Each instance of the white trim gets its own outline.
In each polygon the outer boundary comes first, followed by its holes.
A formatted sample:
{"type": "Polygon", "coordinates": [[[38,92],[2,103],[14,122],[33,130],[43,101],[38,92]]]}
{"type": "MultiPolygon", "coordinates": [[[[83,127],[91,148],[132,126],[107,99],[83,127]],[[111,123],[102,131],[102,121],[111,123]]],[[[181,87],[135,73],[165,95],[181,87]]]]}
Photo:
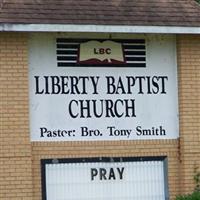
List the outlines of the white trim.
{"type": "Polygon", "coordinates": [[[113,33],[161,33],[182,34],[200,34],[200,27],[190,27],[168,26],[129,26],[117,25],[119,26],[111,25],[77,25],[57,24],[0,24],[0,31],[27,32],[86,32],[113,33]]]}

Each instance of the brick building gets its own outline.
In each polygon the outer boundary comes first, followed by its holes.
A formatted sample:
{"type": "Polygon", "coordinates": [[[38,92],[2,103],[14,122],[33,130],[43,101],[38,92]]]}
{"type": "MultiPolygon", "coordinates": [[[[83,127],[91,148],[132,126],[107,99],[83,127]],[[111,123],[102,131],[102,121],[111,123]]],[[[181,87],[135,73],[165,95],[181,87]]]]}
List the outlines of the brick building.
{"type": "Polygon", "coordinates": [[[195,186],[193,179],[195,172],[200,170],[200,109],[199,105],[200,81],[200,7],[194,0],[177,1],[173,0],[111,1],[98,1],[86,0],[82,1],[58,0],[42,1],[26,0],[15,1],[7,0],[0,3],[0,118],[0,199],[7,200],[37,200],[91,198],[96,199],[116,197],[138,199],[174,199],[176,195],[192,192],[195,186]],[[136,165],[145,170],[136,172],[136,165]],[[74,184],[75,192],[68,190],[74,184]],[[69,178],[69,182],[64,181],[69,178]],[[90,180],[86,181],[89,176],[90,180]]]}

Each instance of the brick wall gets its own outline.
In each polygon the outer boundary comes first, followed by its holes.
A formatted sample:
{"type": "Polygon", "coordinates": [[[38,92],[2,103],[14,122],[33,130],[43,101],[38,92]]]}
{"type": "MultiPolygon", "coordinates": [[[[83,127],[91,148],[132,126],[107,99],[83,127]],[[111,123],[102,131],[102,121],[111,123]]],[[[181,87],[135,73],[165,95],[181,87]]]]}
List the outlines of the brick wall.
{"type": "Polygon", "coordinates": [[[180,188],[182,193],[186,193],[191,192],[194,188],[194,183],[193,179],[194,173],[194,169],[197,168],[200,172],[200,35],[182,35],[177,37],[177,41],[179,73],[179,95],[180,131],[180,135],[181,169],[180,167],[181,175],[180,179],[181,183],[180,188]]]}
{"type": "Polygon", "coordinates": [[[41,200],[41,182],[40,159],[51,158],[91,157],[106,156],[116,157],[121,156],[153,156],[168,155],[168,175],[170,199],[174,199],[175,196],[181,192],[188,192],[192,191],[194,187],[193,176],[193,168],[200,165],[200,136],[199,132],[200,125],[199,121],[200,117],[199,101],[200,87],[200,36],[186,36],[182,35],[177,37],[177,45],[179,73],[180,133],[181,136],[180,141],[176,140],[139,141],[99,142],[50,142],[46,143],[36,142],[30,143],[29,134],[28,97],[28,35],[20,33],[0,33],[0,92],[1,96],[0,109],[1,116],[0,143],[0,199],[7,200],[27,200],[31,199],[36,200],[41,200]]]}
{"type": "Polygon", "coordinates": [[[27,43],[28,39],[26,34],[6,33],[0,33],[0,115],[0,180],[0,199],[5,200],[31,199],[32,193],[32,189],[31,148],[29,136],[28,102],[28,70],[27,43]]]}

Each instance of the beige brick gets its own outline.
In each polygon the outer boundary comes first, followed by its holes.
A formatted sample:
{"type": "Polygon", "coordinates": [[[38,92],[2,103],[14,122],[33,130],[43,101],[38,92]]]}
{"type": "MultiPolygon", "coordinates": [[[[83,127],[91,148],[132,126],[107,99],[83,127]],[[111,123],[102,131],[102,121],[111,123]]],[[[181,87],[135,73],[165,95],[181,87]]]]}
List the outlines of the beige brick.
{"type": "Polygon", "coordinates": [[[180,114],[180,135],[181,139],[180,146],[181,158],[182,162],[180,166],[180,188],[182,193],[187,193],[193,191],[194,187],[194,183],[193,179],[194,173],[194,169],[196,165],[200,168],[200,163],[199,159],[200,157],[200,125],[199,127],[200,117],[200,80],[198,75],[200,68],[200,35],[181,35],[177,37],[177,48],[179,71],[179,100],[180,104],[179,108],[180,114]]]}
{"type": "Polygon", "coordinates": [[[0,109],[0,160],[0,199],[6,200],[27,199],[27,200],[32,199],[32,177],[31,154],[31,145],[29,137],[28,106],[28,69],[27,65],[28,61],[27,53],[28,41],[28,35],[19,33],[0,33],[0,109]]]}

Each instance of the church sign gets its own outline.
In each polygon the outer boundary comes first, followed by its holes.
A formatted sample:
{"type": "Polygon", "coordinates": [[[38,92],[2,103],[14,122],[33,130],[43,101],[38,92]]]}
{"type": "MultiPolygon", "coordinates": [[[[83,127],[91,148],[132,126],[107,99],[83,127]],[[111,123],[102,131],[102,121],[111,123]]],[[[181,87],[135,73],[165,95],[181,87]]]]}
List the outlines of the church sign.
{"type": "Polygon", "coordinates": [[[30,47],[30,68],[29,72],[30,86],[30,113],[31,135],[32,141],[78,141],[101,140],[119,140],[158,139],[173,139],[178,137],[178,120],[176,62],[174,39],[171,35],[155,40],[154,38],[132,39],[103,40],[93,39],[73,39],[59,38],[55,39],[51,36],[44,38],[35,35],[31,38],[30,47]]]}

